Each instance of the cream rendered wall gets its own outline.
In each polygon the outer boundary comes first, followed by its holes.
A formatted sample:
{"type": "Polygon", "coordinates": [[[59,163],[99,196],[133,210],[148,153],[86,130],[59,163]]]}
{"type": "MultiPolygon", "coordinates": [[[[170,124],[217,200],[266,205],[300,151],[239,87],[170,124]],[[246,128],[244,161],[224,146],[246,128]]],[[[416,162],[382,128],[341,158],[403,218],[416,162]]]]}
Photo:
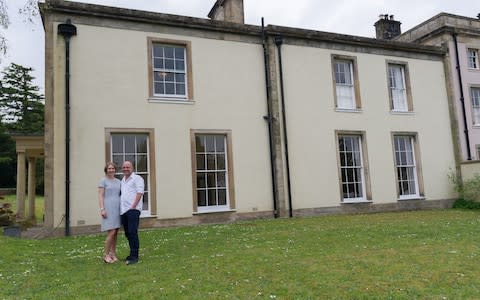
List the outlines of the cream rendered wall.
{"type": "MultiPolygon", "coordinates": [[[[78,33],[71,41],[71,150],[71,226],[99,224],[97,185],[103,174],[105,159],[105,128],[154,128],[156,171],[156,190],[157,211],[153,213],[159,218],[176,218],[191,217],[193,209],[191,161],[190,129],[226,129],[232,131],[232,135],[235,199],[237,212],[265,211],[272,210],[271,182],[268,146],[268,131],[263,117],[266,113],[263,61],[261,45],[255,44],[100,27],[76,24],[78,33]],[[190,41],[192,46],[194,104],[153,103],[148,101],[148,66],[147,37],[190,41]]],[[[64,190],[60,180],[63,176],[62,135],[58,134],[56,138],[56,182],[55,195],[63,194],[64,190]]],[[[63,102],[56,101],[57,128],[62,128],[63,102]]],[[[55,84],[63,84],[63,71],[56,67],[55,84]]],[[[56,99],[63,99],[63,89],[56,88],[56,99]]],[[[56,212],[63,207],[56,196],[56,212]]],[[[57,52],[62,53],[63,43],[57,43],[57,52]]],[[[56,64],[63,59],[59,55],[56,64]]]]}
{"type": "Polygon", "coordinates": [[[426,199],[447,199],[455,197],[447,177],[450,168],[455,169],[443,65],[441,61],[424,60],[341,51],[335,51],[318,48],[284,45],[283,50],[284,76],[288,133],[289,139],[293,205],[295,209],[304,208],[337,206],[341,203],[335,134],[335,130],[364,131],[368,153],[372,198],[373,203],[391,203],[397,201],[396,183],[391,132],[416,132],[418,136],[426,199]],[[331,53],[356,56],[362,105],[361,113],[335,112],[334,89],[332,82],[331,53]],[[390,112],[386,70],[386,60],[404,61],[408,63],[413,100],[414,112],[405,114],[394,114],[390,112]]]}

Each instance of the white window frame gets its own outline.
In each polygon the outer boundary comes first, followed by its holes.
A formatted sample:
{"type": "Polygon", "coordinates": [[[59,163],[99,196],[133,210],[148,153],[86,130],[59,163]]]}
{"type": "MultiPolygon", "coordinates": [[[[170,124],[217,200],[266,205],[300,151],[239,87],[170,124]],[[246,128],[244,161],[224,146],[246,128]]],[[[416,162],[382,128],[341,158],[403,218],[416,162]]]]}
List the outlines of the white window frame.
{"type": "Polygon", "coordinates": [[[362,144],[363,142],[362,135],[350,134],[346,134],[340,133],[337,138],[338,148],[339,154],[340,178],[342,197],[343,202],[346,203],[364,202],[367,201],[366,179],[364,160],[363,146],[362,144]],[[357,144],[358,151],[347,151],[346,146],[342,150],[340,147],[340,140],[345,138],[352,138],[357,144]],[[358,169],[361,177],[360,181],[356,180],[351,182],[343,180],[343,174],[345,174],[345,178],[349,178],[348,177],[345,172],[350,169],[358,169]],[[352,158],[356,158],[355,157],[355,152],[358,152],[359,164],[357,164],[357,160],[353,159],[354,165],[349,167],[346,161],[346,153],[352,152],[352,158]],[[349,185],[354,184],[354,189],[353,194],[357,197],[345,197],[345,192],[344,187],[346,186],[348,194],[349,190],[349,185]],[[356,188],[359,183],[361,190],[361,196],[356,189],[356,188]],[[342,153],[344,153],[344,158],[342,161],[342,153]]]}
{"type": "Polygon", "coordinates": [[[470,69],[474,69],[478,70],[479,68],[479,53],[478,49],[473,49],[469,48],[468,51],[468,68],[470,69]]]}
{"type": "Polygon", "coordinates": [[[181,45],[171,44],[159,42],[153,42],[152,45],[151,58],[152,72],[152,92],[154,97],[166,98],[183,99],[188,99],[189,95],[188,69],[188,65],[187,60],[188,60],[187,49],[187,45],[181,45]],[[172,84],[176,92],[177,84],[183,84],[176,81],[176,74],[182,74],[184,78],[184,94],[178,94],[175,92],[174,94],[166,93],[166,87],[164,82],[164,89],[165,93],[156,93],[155,85],[163,83],[160,81],[156,81],[156,74],[165,78],[169,73],[173,74],[173,81],[167,83],[172,84]],[[161,58],[155,56],[155,46],[163,47],[163,57],[165,57],[165,48],[173,48],[173,53],[174,65],[173,69],[169,68],[166,68],[165,63],[163,68],[159,67],[155,67],[155,59],[161,58]],[[183,70],[177,69],[175,66],[175,49],[183,49],[183,70]]]}
{"type": "Polygon", "coordinates": [[[334,59],[334,77],[336,86],[336,90],[337,108],[344,110],[353,110],[357,109],[356,105],[355,84],[354,72],[353,67],[354,69],[353,61],[344,59],[334,59]],[[345,74],[345,82],[339,82],[337,79],[339,73],[339,68],[340,64],[344,66],[345,74]]]}
{"type": "Polygon", "coordinates": [[[473,126],[479,126],[480,128],[480,87],[471,87],[471,92],[472,116],[472,120],[473,126]]]}
{"type": "Polygon", "coordinates": [[[198,182],[195,184],[196,202],[197,213],[204,213],[215,212],[230,211],[231,203],[229,189],[230,185],[229,162],[229,151],[228,146],[229,146],[227,134],[217,133],[200,133],[198,132],[194,134],[195,146],[192,148],[195,149],[194,159],[197,159],[197,155],[204,155],[204,163],[205,169],[199,169],[197,163],[194,163],[196,167],[194,171],[195,175],[195,180],[197,180],[199,174],[204,174],[208,176],[208,173],[215,173],[215,187],[208,187],[208,177],[205,177],[205,187],[199,187],[198,182]],[[199,205],[198,194],[199,191],[205,191],[205,195],[207,203],[209,202],[209,190],[214,190],[217,198],[216,200],[218,203],[218,190],[225,190],[225,204],[219,205],[211,205],[201,206],[199,205]],[[214,137],[215,148],[213,152],[212,151],[198,152],[197,149],[197,137],[205,138],[208,136],[214,137]],[[225,169],[208,169],[208,155],[215,155],[215,164],[217,168],[217,155],[223,155],[225,160],[224,163],[225,169]],[[225,177],[225,187],[218,186],[218,179],[216,174],[222,172],[223,172],[225,177]],[[217,152],[217,139],[218,135],[223,137],[223,152],[217,152]]]}
{"type": "MultiPolygon", "coordinates": [[[[110,135],[110,156],[113,162],[114,160],[114,155],[120,155],[117,153],[113,154],[113,136],[123,136],[122,164],[126,160],[126,156],[133,156],[136,160],[132,162],[134,166],[134,172],[138,175],[146,175],[147,180],[145,181],[146,185],[144,196],[146,193],[148,198],[147,204],[147,208],[142,208],[141,217],[151,217],[152,201],[151,190],[152,192],[151,183],[150,156],[151,155],[150,146],[150,137],[148,133],[136,132],[111,132],[110,135]],[[144,135],[146,138],[146,156],[147,172],[137,172],[137,158],[139,154],[137,151],[136,145],[134,147],[134,152],[125,153],[125,135],[144,135]]],[[[117,170],[115,176],[120,179],[123,177],[123,173],[122,173],[120,168],[121,164],[116,162],[117,170]]],[[[136,144],[136,138],[134,143],[136,144]]],[[[145,200],[144,203],[145,206],[145,200]]]]}
{"type": "Polygon", "coordinates": [[[407,112],[409,111],[407,95],[407,88],[405,76],[405,65],[389,63],[388,68],[389,90],[390,94],[392,111],[397,112],[407,112]],[[399,69],[401,78],[396,78],[395,74],[399,74],[394,71],[399,69]],[[397,84],[400,83],[400,85],[397,84]]]}
{"type": "Polygon", "coordinates": [[[415,151],[415,137],[410,135],[401,135],[397,134],[393,136],[394,148],[394,157],[396,177],[398,192],[399,200],[414,199],[420,198],[419,182],[418,177],[417,167],[417,163],[415,151]],[[403,187],[406,183],[408,191],[411,187],[410,182],[414,181],[413,182],[414,193],[408,194],[403,194],[403,187]],[[406,175],[407,177],[405,181],[402,176],[404,169],[408,169],[406,175]],[[399,147],[401,142],[404,142],[405,147],[402,149],[399,147]],[[403,152],[406,161],[404,163],[402,160],[402,154],[403,152]],[[407,138],[408,142],[405,142],[407,138]]]}

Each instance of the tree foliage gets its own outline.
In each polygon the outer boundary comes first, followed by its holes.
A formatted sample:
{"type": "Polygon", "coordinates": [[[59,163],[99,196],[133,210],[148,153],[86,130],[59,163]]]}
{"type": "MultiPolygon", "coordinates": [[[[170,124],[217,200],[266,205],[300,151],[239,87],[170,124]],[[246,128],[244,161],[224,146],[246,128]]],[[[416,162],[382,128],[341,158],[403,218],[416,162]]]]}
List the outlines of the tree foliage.
{"type": "MultiPolygon", "coordinates": [[[[44,124],[44,108],[43,97],[39,92],[39,87],[35,86],[32,82],[34,78],[31,74],[32,68],[25,67],[17,64],[12,63],[1,73],[2,75],[0,82],[0,173],[0,187],[15,187],[15,181],[16,159],[15,143],[10,136],[11,133],[28,134],[43,132],[44,124]]],[[[43,170],[40,169],[37,175],[39,191],[43,192],[43,170]]]]}
{"type": "MultiPolygon", "coordinates": [[[[3,31],[9,28],[10,22],[10,18],[8,10],[7,0],[0,0],[0,53],[3,57],[7,52],[8,46],[8,42],[4,35],[3,31]]],[[[24,17],[24,20],[28,22],[33,23],[35,18],[39,13],[38,4],[38,0],[23,0],[25,2],[23,7],[19,9],[17,13],[24,17]]]]}
{"type": "Polygon", "coordinates": [[[32,82],[34,78],[31,73],[34,69],[11,63],[2,73],[2,79],[0,83],[0,117],[5,126],[10,132],[19,133],[33,133],[42,132],[44,127],[44,110],[43,97],[39,92],[39,87],[34,85],[32,82]]]}

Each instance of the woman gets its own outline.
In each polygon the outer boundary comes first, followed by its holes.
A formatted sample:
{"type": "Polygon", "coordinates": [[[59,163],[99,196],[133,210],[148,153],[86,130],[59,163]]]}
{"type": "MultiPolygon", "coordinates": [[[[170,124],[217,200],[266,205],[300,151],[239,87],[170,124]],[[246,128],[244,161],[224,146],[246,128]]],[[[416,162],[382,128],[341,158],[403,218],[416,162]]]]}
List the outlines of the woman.
{"type": "Polygon", "coordinates": [[[120,210],[120,187],[121,183],[120,180],[114,177],[116,170],[114,163],[107,163],[104,169],[106,176],[100,180],[98,188],[98,196],[100,209],[100,213],[102,217],[101,227],[101,231],[107,231],[107,236],[105,242],[104,254],[103,259],[105,263],[112,263],[117,261],[116,252],[117,237],[118,231],[121,225],[120,210]]]}

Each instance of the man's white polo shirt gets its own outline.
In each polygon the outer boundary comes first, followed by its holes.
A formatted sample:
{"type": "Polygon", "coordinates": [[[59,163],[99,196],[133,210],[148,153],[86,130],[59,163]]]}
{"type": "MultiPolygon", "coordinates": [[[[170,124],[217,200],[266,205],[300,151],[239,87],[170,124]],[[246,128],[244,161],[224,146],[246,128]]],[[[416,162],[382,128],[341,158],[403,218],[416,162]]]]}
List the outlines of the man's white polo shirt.
{"type": "MultiPolygon", "coordinates": [[[[132,172],[126,181],[124,176],[121,181],[121,214],[123,214],[129,210],[130,210],[134,202],[137,193],[144,194],[144,181],[142,177],[132,172]]],[[[137,210],[142,211],[143,203],[143,195],[136,207],[137,210]]]]}

